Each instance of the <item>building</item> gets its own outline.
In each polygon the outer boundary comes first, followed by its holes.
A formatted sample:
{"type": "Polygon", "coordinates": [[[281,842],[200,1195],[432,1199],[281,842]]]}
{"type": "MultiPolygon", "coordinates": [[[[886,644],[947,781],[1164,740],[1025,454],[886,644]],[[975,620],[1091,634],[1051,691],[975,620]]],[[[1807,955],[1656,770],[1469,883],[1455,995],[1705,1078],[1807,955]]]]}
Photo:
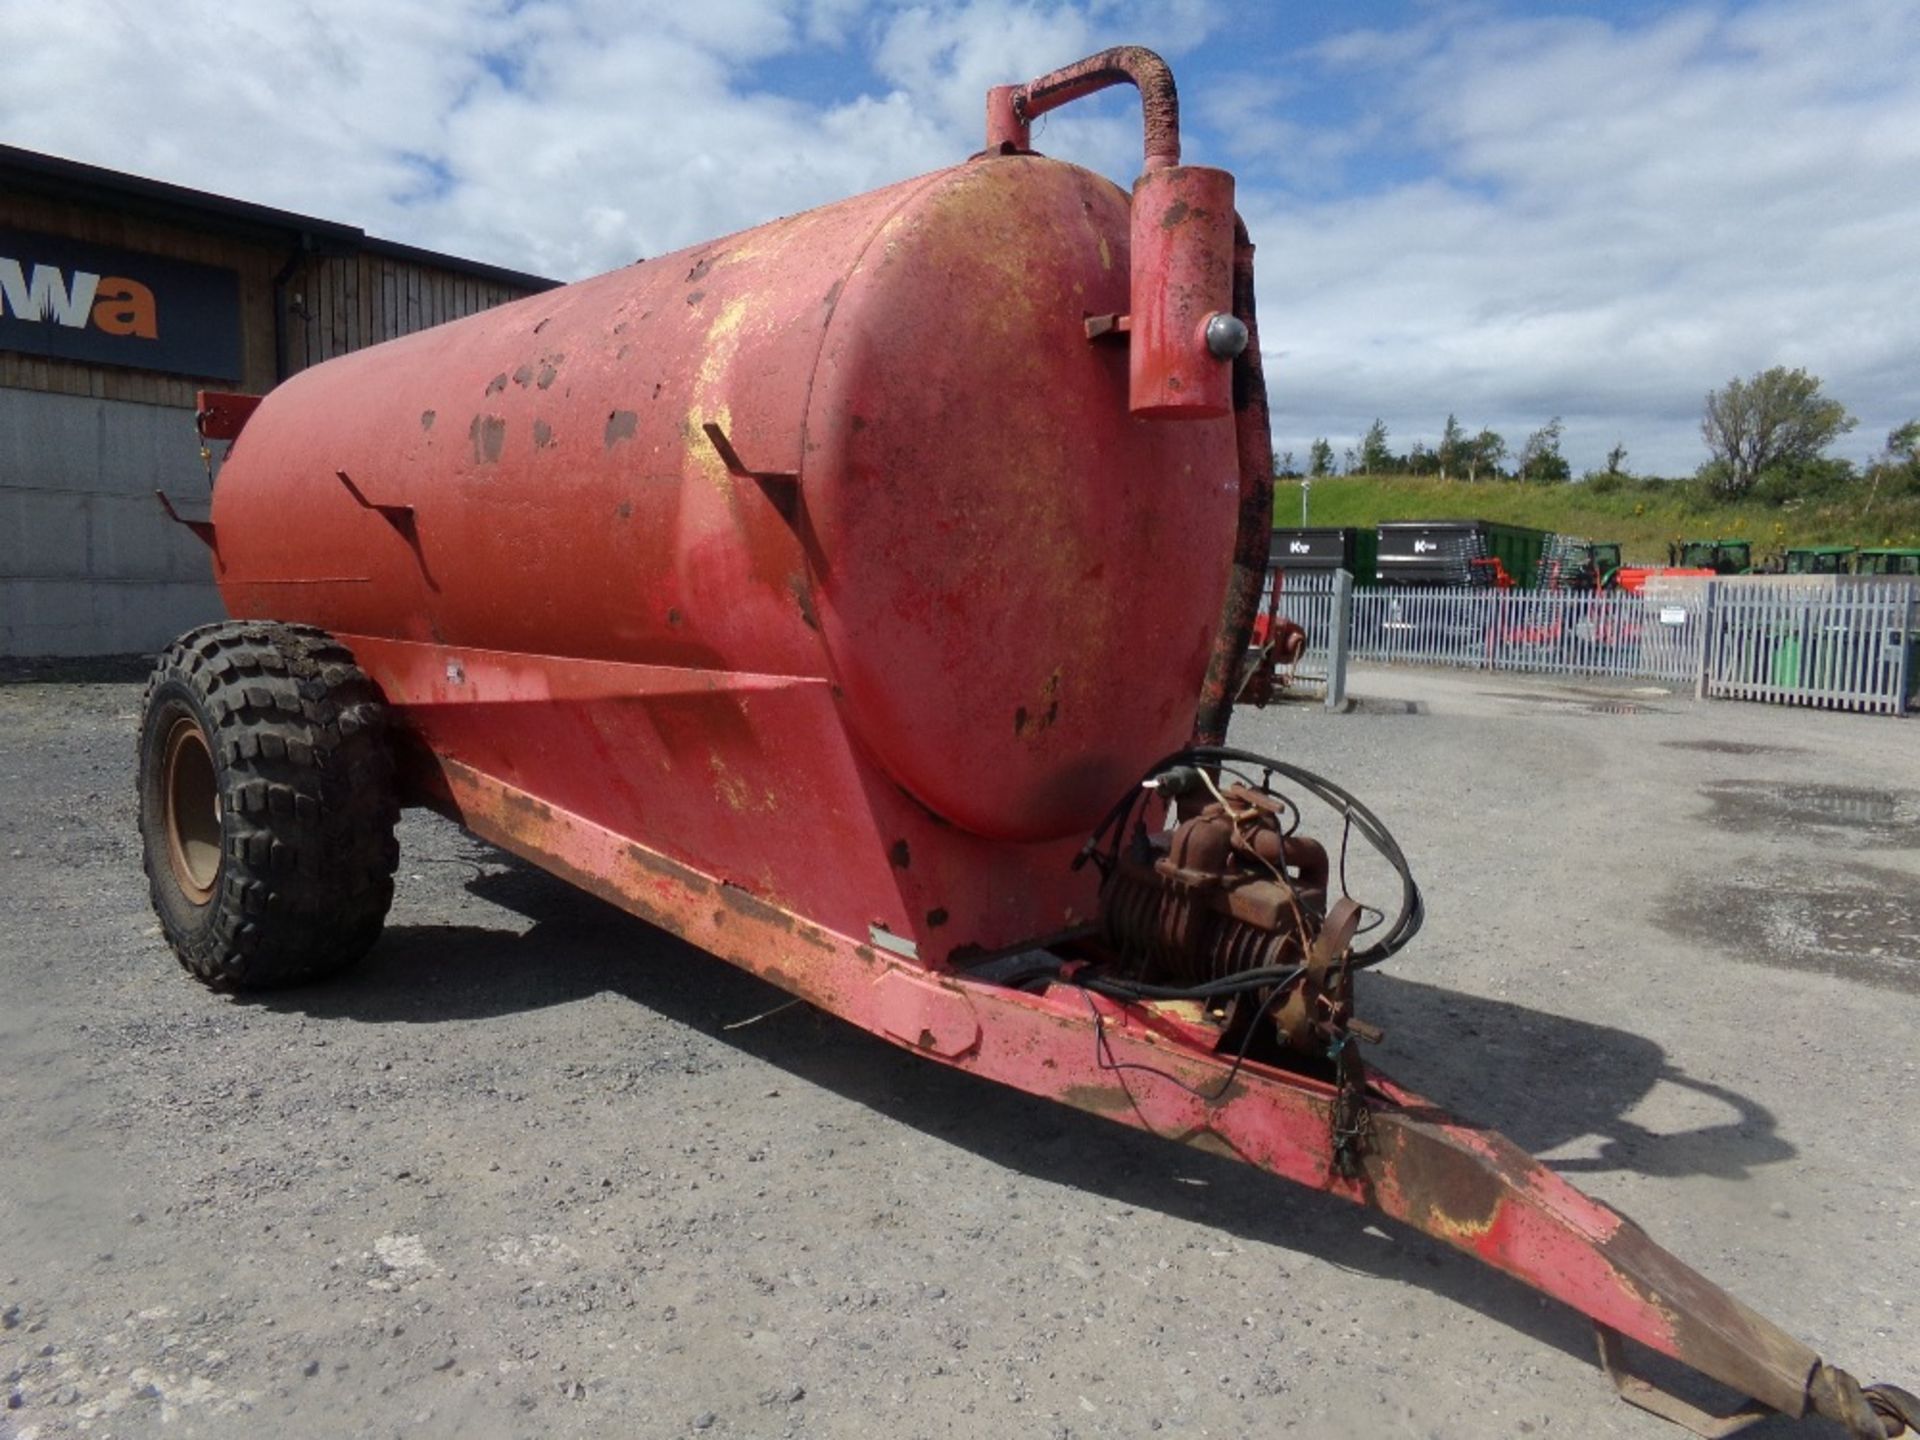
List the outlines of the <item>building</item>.
{"type": "Polygon", "coordinates": [[[189,529],[168,519],[153,492],[162,489],[184,517],[205,517],[210,484],[194,423],[197,390],[263,392],[306,365],[552,287],[551,280],[377,239],[355,228],[0,145],[0,655],[87,655],[152,651],[192,625],[222,615],[204,547],[189,529]]]}

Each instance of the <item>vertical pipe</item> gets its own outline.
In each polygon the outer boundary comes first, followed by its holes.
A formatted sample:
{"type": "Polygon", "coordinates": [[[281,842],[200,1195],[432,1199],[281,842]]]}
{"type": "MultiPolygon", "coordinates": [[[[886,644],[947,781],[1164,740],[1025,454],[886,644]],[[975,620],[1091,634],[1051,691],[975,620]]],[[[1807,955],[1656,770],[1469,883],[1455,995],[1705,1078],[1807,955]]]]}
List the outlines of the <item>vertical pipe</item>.
{"type": "Polygon", "coordinates": [[[1920,630],[1920,595],[1909,589],[1900,609],[1894,613],[1900,617],[1900,625],[1895,634],[1898,651],[1896,662],[1897,686],[1895,693],[1894,713],[1899,714],[1905,711],[1909,697],[1915,688],[1911,669],[1916,630],[1920,630]]]}
{"type": "Polygon", "coordinates": [[[1708,698],[1713,641],[1712,626],[1715,619],[1715,588],[1713,582],[1709,581],[1702,585],[1698,616],[1698,638],[1695,680],[1695,698],[1700,701],[1708,698]]]}
{"type": "Polygon", "coordinates": [[[1196,712],[1193,736],[1196,745],[1224,745],[1231,713],[1233,687],[1248,648],[1254,615],[1267,566],[1272,527],[1273,485],[1270,420],[1255,310],[1253,266],[1254,248],[1242,219],[1235,217],[1232,313],[1245,324],[1249,340],[1233,362],[1232,381],[1239,483],[1239,506],[1235,549],[1228,589],[1196,712]]]}
{"type": "Polygon", "coordinates": [[[1343,568],[1334,571],[1331,597],[1324,705],[1328,710],[1341,711],[1346,706],[1347,674],[1353,603],[1353,576],[1343,568]]]}

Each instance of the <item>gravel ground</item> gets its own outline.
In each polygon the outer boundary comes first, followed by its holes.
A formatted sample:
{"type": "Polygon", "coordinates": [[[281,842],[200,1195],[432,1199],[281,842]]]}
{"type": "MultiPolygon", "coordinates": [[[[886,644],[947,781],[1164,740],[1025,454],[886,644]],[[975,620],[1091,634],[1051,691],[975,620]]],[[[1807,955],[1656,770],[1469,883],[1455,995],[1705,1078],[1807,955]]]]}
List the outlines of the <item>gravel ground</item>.
{"type": "MultiPolygon", "coordinates": [[[[0,1436],[607,1436],[1671,1436],[1682,1433],[1611,1398],[1579,1319],[1449,1251],[1320,1195],[930,1066],[806,1008],[426,816],[407,816],[398,897],[385,939],[353,977],[262,999],[211,995],[177,971],[147,906],[134,827],[131,760],[139,687],[42,667],[0,687],[0,1436]]],[[[1316,767],[1360,792],[1401,836],[1431,900],[1425,935],[1363,990],[1361,1011],[1389,1030],[1376,1062],[1410,1085],[1504,1129],[1728,1288],[1865,1379],[1920,1381],[1920,1147],[1913,1038],[1920,1015],[1920,774],[1913,723],[1429,672],[1361,672],[1351,716],[1294,704],[1241,719],[1235,741],[1316,767]]]]}

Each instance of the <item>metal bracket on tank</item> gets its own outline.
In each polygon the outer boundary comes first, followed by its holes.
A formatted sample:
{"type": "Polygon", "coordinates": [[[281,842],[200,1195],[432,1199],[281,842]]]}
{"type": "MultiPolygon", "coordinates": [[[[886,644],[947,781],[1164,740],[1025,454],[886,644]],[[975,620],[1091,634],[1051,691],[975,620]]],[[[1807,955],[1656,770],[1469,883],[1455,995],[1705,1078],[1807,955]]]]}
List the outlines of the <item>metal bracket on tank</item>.
{"type": "Polygon", "coordinates": [[[215,526],[211,520],[192,520],[180,515],[167,495],[163,490],[156,489],[154,493],[162,509],[170,520],[187,528],[199,539],[211,549],[216,548],[215,526]]]}
{"type": "Polygon", "coordinates": [[[336,470],[336,476],[354,500],[364,508],[374,511],[403,533],[411,531],[414,524],[415,513],[412,504],[376,501],[368,496],[344,470],[336,470]]]}
{"type": "Polygon", "coordinates": [[[712,422],[704,422],[702,429],[729,473],[735,477],[754,481],[782,518],[791,526],[797,521],[800,477],[792,472],[755,471],[747,467],[720,426],[712,422]]]}
{"type": "Polygon", "coordinates": [[[437,591],[439,586],[428,564],[418,528],[415,508],[411,503],[378,501],[369,496],[345,471],[337,469],[334,473],[354,501],[364,508],[373,511],[388,523],[410,549],[429,589],[437,591]]]}

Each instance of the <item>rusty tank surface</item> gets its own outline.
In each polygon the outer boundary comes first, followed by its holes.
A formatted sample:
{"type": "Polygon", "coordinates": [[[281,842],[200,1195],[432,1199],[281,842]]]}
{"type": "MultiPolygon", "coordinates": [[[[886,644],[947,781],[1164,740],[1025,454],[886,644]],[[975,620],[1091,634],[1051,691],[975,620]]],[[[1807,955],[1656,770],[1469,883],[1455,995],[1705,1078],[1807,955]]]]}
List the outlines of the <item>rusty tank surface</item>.
{"type": "Polygon", "coordinates": [[[1885,1440],[1917,1422],[1912,1395],[1857,1384],[1495,1133],[1452,1118],[1366,1065],[1354,977],[1412,942],[1424,911],[1410,865],[1384,824],[1342,787],[1281,760],[1224,746],[1232,703],[1271,692],[1279,651],[1254,633],[1271,523],[1271,448],[1253,295],[1253,250],[1226,171],[1181,163],[1175,85],[1158,56],[1122,48],[988,96],[985,148],[956,166],[321,364],[261,397],[205,396],[202,433],[230,443],[201,534],[233,621],[191,632],[160,657],[142,717],[140,812],[147,872],[164,933],[187,970],[219,987],[304,983],[347,967],[375,943],[391,899],[398,809],[431,805],[483,837],[921,1056],[1215,1151],[1374,1208],[1479,1257],[1593,1318],[1602,1362],[1628,1399],[1706,1433],[1728,1433],[1752,1415],[1828,1415],[1859,1440],[1885,1440]],[[1131,191],[1031,149],[1035,117],[1113,83],[1137,87],[1144,115],[1143,171],[1131,191]],[[1753,1398],[1750,1412],[1715,1418],[1633,1376],[1631,1345],[1667,1354],[1753,1398]],[[1346,892],[1348,843],[1375,851],[1398,891],[1368,902],[1346,892]],[[1332,817],[1326,841],[1306,833],[1304,802],[1332,817]]]}

